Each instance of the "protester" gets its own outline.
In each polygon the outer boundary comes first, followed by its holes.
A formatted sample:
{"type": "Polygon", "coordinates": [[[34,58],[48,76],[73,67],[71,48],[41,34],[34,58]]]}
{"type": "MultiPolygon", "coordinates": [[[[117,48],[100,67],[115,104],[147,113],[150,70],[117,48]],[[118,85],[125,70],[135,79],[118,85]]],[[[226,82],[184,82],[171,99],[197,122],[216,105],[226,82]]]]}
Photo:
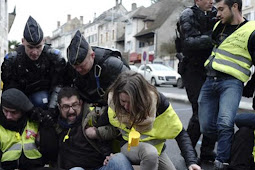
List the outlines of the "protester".
{"type": "MultiPolygon", "coordinates": [[[[28,115],[31,110],[33,110],[33,105],[24,93],[19,90],[14,88],[11,88],[3,92],[1,99],[0,125],[0,155],[1,161],[0,168],[5,170],[14,169],[29,170],[45,166],[43,156],[40,151],[44,145],[41,145],[40,138],[44,136],[39,135],[39,124],[35,122],[28,119],[28,115]]],[[[47,140],[50,141],[50,139],[47,140]]]]}
{"type": "MultiPolygon", "coordinates": [[[[213,7],[213,0],[195,0],[193,6],[185,9],[181,14],[180,18],[178,22],[182,41],[181,40],[182,53],[184,57],[179,63],[179,71],[182,77],[183,82],[190,102],[192,106],[193,113],[188,125],[187,131],[189,135],[192,142],[194,149],[201,135],[199,122],[198,117],[198,104],[197,102],[201,87],[205,81],[206,77],[206,72],[204,66],[204,62],[210,55],[213,46],[211,40],[211,35],[213,27],[216,22],[216,17],[217,11],[215,7],[213,7]]],[[[216,154],[214,151],[215,141],[203,136],[202,140],[200,156],[201,161],[214,161],[216,154]]]]}
{"type": "Polygon", "coordinates": [[[197,164],[197,159],[189,137],[186,131],[185,131],[179,118],[165,97],[156,90],[156,88],[148,83],[141,74],[131,71],[128,71],[121,73],[114,83],[109,87],[108,102],[109,107],[108,112],[109,120],[112,125],[119,128],[125,141],[124,145],[121,148],[121,152],[134,164],[140,164],[141,169],[160,170],[171,170],[175,168],[171,161],[168,157],[166,153],[165,143],[166,139],[176,139],[184,157],[189,170],[198,170],[202,169],[197,164]],[[136,129],[141,135],[140,144],[136,147],[131,147],[130,151],[127,150],[127,145],[128,135],[132,127],[136,129]]]}
{"type": "Polygon", "coordinates": [[[213,140],[218,139],[217,154],[214,164],[215,169],[219,170],[224,169],[228,166],[230,155],[232,139],[234,132],[234,121],[242,94],[243,90],[244,82],[248,81],[250,74],[250,68],[253,63],[254,65],[255,47],[255,21],[248,21],[242,17],[242,0],[216,0],[216,6],[218,10],[217,16],[220,20],[215,26],[212,35],[212,40],[214,44],[214,48],[211,55],[205,63],[205,67],[207,72],[207,78],[201,89],[198,101],[199,107],[199,111],[198,112],[201,130],[204,136],[210,137],[213,140]]]}
{"type": "Polygon", "coordinates": [[[65,80],[66,86],[74,86],[79,90],[82,97],[87,103],[91,103],[97,106],[104,106],[108,103],[104,99],[104,94],[106,90],[121,72],[128,70],[128,65],[123,63],[121,59],[121,53],[118,51],[112,51],[114,50],[98,47],[91,47],[85,39],[79,30],[78,30],[74,36],[67,50],[68,65],[66,69],[65,80]]]}
{"type": "Polygon", "coordinates": [[[3,83],[3,91],[4,91],[10,88],[16,88],[20,90],[28,96],[33,104],[37,107],[40,107],[44,109],[48,109],[49,108],[54,109],[57,103],[56,100],[56,96],[61,84],[61,80],[64,68],[66,63],[64,58],[61,55],[59,50],[51,48],[49,45],[45,44],[45,39],[43,36],[43,32],[40,26],[35,19],[29,16],[25,26],[22,41],[22,45],[19,45],[15,51],[7,54],[2,65],[1,69],[2,73],[1,76],[3,83]]]}
{"type": "Polygon", "coordinates": [[[59,168],[67,169],[76,168],[82,168],[86,170],[94,169],[101,170],[128,170],[133,169],[132,166],[128,160],[123,154],[119,153],[109,156],[111,152],[111,145],[108,141],[112,138],[116,137],[118,133],[117,129],[113,127],[109,124],[100,124],[100,122],[105,122],[98,119],[100,118],[94,110],[90,112],[88,103],[83,102],[77,90],[71,87],[63,87],[59,93],[58,98],[59,109],[60,113],[58,121],[58,125],[56,129],[58,137],[59,147],[58,158],[59,168]]]}
{"type": "Polygon", "coordinates": [[[253,113],[239,113],[241,114],[237,114],[235,118],[235,122],[239,130],[235,133],[232,144],[230,160],[230,164],[228,168],[228,170],[251,170],[255,169],[255,161],[253,153],[254,153],[254,142],[255,118],[255,114],[253,113]]]}

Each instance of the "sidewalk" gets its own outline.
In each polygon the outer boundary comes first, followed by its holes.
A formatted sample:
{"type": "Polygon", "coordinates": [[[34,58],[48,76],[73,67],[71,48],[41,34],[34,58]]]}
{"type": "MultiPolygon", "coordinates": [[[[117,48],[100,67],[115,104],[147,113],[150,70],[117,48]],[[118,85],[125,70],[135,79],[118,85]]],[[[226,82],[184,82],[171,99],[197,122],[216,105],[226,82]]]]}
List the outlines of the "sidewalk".
{"type": "MultiPolygon", "coordinates": [[[[164,93],[163,91],[163,94],[169,99],[173,101],[183,102],[185,103],[189,103],[189,101],[186,94],[169,93],[164,93]]],[[[252,107],[252,102],[242,101],[242,99],[239,105],[239,109],[251,111],[254,111],[252,107]]]]}

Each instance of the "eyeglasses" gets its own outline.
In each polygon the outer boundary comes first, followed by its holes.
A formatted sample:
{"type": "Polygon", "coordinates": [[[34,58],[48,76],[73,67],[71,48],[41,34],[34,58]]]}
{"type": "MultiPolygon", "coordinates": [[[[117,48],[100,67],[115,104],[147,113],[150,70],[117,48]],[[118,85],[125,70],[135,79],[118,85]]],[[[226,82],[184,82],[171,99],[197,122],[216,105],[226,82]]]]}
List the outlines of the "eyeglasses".
{"type": "Polygon", "coordinates": [[[74,103],[71,105],[72,106],[66,104],[62,105],[61,108],[63,111],[68,112],[70,109],[71,108],[74,110],[78,110],[80,107],[80,103],[78,102],[74,103]]]}

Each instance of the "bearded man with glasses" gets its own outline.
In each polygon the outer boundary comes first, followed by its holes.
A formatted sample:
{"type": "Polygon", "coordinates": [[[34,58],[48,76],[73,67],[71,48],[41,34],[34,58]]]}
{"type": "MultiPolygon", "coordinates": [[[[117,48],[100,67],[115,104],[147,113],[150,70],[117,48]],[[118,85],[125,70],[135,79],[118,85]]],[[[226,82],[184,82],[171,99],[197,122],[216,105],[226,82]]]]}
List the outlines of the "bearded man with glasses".
{"type": "Polygon", "coordinates": [[[98,120],[104,117],[99,117],[95,111],[90,111],[89,104],[83,102],[78,91],[74,88],[70,87],[65,87],[61,89],[58,95],[58,107],[60,112],[56,129],[58,140],[59,147],[58,154],[58,168],[69,169],[77,167],[88,170],[92,169],[103,170],[124,170],[133,169],[131,164],[128,160],[123,154],[119,153],[115,155],[111,154],[111,144],[109,141],[117,136],[118,132],[113,126],[109,125],[102,124],[102,122],[107,122],[98,120]],[[88,130],[92,128],[96,130],[94,131],[88,130]]]}

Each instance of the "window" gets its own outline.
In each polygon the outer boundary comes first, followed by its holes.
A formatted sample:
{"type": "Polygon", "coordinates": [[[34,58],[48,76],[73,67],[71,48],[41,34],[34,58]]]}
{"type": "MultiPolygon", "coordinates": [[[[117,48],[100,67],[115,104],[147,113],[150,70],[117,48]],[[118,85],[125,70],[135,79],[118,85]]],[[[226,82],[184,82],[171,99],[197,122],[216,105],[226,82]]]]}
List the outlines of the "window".
{"type": "Polygon", "coordinates": [[[251,20],[251,14],[249,13],[245,14],[244,13],[244,17],[248,20],[251,20]]]}
{"type": "Polygon", "coordinates": [[[112,40],[114,40],[114,30],[112,30],[112,40]]]}
{"type": "Polygon", "coordinates": [[[132,25],[127,25],[126,28],[126,32],[129,36],[132,32],[132,25]]]}
{"type": "Polygon", "coordinates": [[[94,34],[94,39],[96,43],[97,41],[97,34],[94,34]]]}
{"type": "Polygon", "coordinates": [[[245,0],[244,3],[245,8],[246,7],[251,5],[251,4],[250,0],[245,0]]]}
{"type": "Polygon", "coordinates": [[[139,48],[145,47],[145,43],[140,41],[139,42],[139,48]]]}
{"type": "Polygon", "coordinates": [[[101,43],[103,43],[103,34],[101,34],[101,43]]]}

